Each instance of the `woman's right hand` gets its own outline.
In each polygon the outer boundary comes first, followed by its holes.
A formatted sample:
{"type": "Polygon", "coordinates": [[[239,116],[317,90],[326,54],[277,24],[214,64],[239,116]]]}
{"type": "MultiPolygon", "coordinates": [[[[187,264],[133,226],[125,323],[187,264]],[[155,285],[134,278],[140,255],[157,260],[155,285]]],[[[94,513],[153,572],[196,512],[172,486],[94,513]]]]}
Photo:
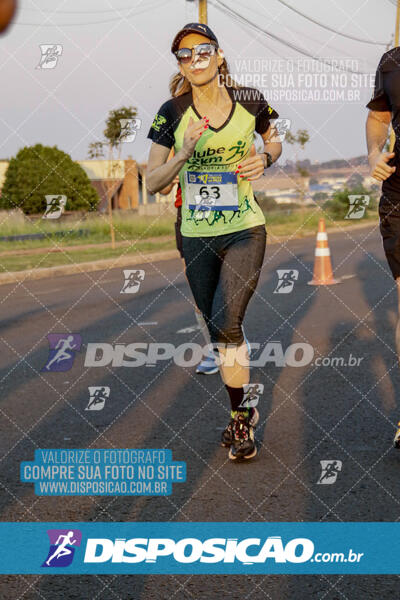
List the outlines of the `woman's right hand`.
{"type": "Polygon", "coordinates": [[[187,159],[191,157],[194,151],[197,142],[200,138],[202,134],[208,127],[208,121],[210,120],[205,117],[195,122],[190,116],[187,127],[184,134],[183,144],[181,149],[187,159]]]}

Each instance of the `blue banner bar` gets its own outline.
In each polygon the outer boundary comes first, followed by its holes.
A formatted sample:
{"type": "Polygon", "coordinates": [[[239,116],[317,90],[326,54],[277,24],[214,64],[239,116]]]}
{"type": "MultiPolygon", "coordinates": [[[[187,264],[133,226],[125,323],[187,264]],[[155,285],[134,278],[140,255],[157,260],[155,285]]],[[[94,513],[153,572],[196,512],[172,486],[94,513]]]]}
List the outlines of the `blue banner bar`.
{"type": "Polygon", "coordinates": [[[189,184],[206,185],[221,185],[231,183],[236,184],[238,180],[237,181],[237,176],[234,171],[216,172],[205,172],[187,171],[187,181],[189,184]]]}
{"type": "Polygon", "coordinates": [[[23,461],[20,466],[20,477],[22,482],[35,483],[35,495],[59,496],[130,495],[171,495],[173,483],[186,481],[186,465],[184,461],[173,461],[171,449],[147,449],[143,450],[125,449],[36,449],[34,461],[23,461]]]}
{"type": "Polygon", "coordinates": [[[103,522],[37,523],[0,523],[1,546],[0,553],[0,574],[270,574],[400,574],[400,522],[327,523],[313,522],[304,523],[266,522],[140,522],[118,523],[103,522]]]}

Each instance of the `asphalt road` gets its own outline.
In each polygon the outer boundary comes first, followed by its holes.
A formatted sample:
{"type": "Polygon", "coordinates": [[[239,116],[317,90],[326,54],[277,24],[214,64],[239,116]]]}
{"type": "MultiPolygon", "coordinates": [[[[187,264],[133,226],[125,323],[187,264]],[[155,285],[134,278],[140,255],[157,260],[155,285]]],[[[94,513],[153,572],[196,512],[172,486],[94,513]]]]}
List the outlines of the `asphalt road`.
{"type": "MultiPolygon", "coordinates": [[[[195,323],[190,292],[179,259],[144,266],[146,273],[138,294],[121,294],[123,279],[120,269],[0,286],[0,396],[1,400],[0,519],[6,521],[393,521],[400,517],[400,455],[391,445],[400,410],[396,403],[399,376],[394,344],[396,317],[396,290],[384,258],[377,227],[328,235],[336,277],[346,276],[339,285],[319,288],[306,285],[311,278],[315,240],[310,238],[269,246],[260,283],[246,314],[245,331],[251,343],[280,342],[284,351],[293,343],[311,344],[315,358],[304,367],[267,365],[253,369],[251,379],[266,386],[259,406],[261,417],[256,433],[259,445],[258,457],[245,465],[229,462],[226,449],[219,446],[219,436],[228,419],[228,401],[219,375],[205,377],[165,360],[148,367],[84,367],[86,344],[93,342],[122,343],[140,342],[167,343],[202,342],[199,332],[177,333],[195,323]],[[187,482],[175,484],[171,497],[37,497],[31,484],[19,483],[19,462],[33,459],[35,448],[171,448],[174,459],[187,461],[187,482]],[[48,356],[47,333],[80,333],[83,345],[69,372],[41,372],[48,356]],[[88,386],[109,386],[112,391],[102,411],[84,411],[88,403],[88,386]],[[276,294],[277,269],[297,269],[300,275],[291,294],[276,294]],[[334,485],[317,485],[321,473],[320,460],[340,460],[343,466],[334,485]],[[348,359],[352,354],[359,366],[317,366],[314,359],[327,356],[348,359]]],[[[292,600],[392,599],[399,596],[399,576],[199,576],[1,576],[0,597],[28,599],[95,598],[99,600],[205,599],[292,600]]]]}

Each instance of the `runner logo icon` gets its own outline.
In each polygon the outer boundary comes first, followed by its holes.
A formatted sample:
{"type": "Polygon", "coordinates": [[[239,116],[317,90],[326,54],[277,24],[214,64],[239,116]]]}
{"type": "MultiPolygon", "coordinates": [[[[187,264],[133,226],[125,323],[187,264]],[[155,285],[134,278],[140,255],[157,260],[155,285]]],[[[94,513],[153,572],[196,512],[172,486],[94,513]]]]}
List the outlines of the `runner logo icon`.
{"type": "Polygon", "coordinates": [[[278,283],[274,293],[288,293],[292,292],[294,285],[295,281],[298,281],[299,271],[293,269],[285,270],[277,269],[278,279],[278,283]]]}
{"type": "Polygon", "coordinates": [[[41,566],[44,567],[67,567],[72,563],[75,552],[75,547],[81,546],[82,534],[80,530],[51,529],[47,531],[50,543],[48,554],[44,562],[41,566]]]}
{"type": "Polygon", "coordinates": [[[320,463],[322,472],[318,481],[317,484],[332,484],[336,482],[338,474],[342,469],[342,461],[338,460],[321,460],[320,463]]]}
{"type": "Polygon", "coordinates": [[[129,119],[119,119],[121,129],[120,134],[120,139],[125,143],[130,143],[134,141],[136,137],[137,131],[140,129],[142,121],[138,118],[131,118],[129,119]]]}
{"type": "Polygon", "coordinates": [[[51,219],[56,219],[60,217],[64,210],[67,200],[67,196],[63,195],[46,195],[46,209],[44,214],[42,218],[51,219]]]}
{"type": "Polygon", "coordinates": [[[260,396],[264,390],[264,384],[258,383],[251,383],[247,384],[243,384],[244,395],[242,400],[239,406],[247,408],[252,408],[257,407],[260,396]]]}
{"type": "Polygon", "coordinates": [[[61,55],[63,50],[63,46],[59,44],[41,44],[40,46],[41,56],[39,64],[35,67],[38,69],[51,69],[55,68],[58,62],[58,59],[61,55]]]}
{"type": "Polygon", "coordinates": [[[49,334],[47,337],[50,346],[48,359],[45,365],[41,371],[62,372],[67,371],[71,369],[75,358],[75,352],[79,351],[81,347],[81,336],[78,334],[49,334]]]}
{"type": "Polygon", "coordinates": [[[89,410],[98,411],[103,409],[105,404],[105,400],[109,398],[110,392],[110,387],[104,386],[90,386],[88,388],[90,396],[88,404],[85,410],[89,410]]]}
{"type": "Polygon", "coordinates": [[[283,143],[286,137],[287,132],[290,130],[291,123],[291,119],[280,118],[275,119],[271,119],[271,124],[273,128],[273,133],[271,137],[270,142],[276,142],[283,143]]]}
{"type": "Polygon", "coordinates": [[[370,197],[367,195],[348,195],[349,204],[349,208],[347,213],[344,219],[361,219],[364,215],[367,207],[370,201],[370,197]]]}
{"type": "Polygon", "coordinates": [[[141,283],[144,279],[145,275],[145,271],[140,269],[134,270],[124,269],[123,272],[125,281],[120,293],[136,293],[139,291],[141,283]]]}

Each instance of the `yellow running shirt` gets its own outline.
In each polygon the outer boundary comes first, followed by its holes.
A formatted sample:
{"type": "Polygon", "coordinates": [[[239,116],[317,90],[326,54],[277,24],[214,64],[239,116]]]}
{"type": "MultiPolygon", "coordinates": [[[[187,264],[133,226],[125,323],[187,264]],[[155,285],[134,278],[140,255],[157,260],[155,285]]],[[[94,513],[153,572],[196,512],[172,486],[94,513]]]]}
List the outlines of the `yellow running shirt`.
{"type": "MultiPolygon", "coordinates": [[[[232,109],[224,124],[218,128],[208,127],[201,136],[197,143],[193,154],[186,162],[179,173],[180,183],[182,191],[182,235],[192,237],[222,235],[264,224],[266,219],[254,198],[251,182],[234,174],[238,165],[250,155],[250,150],[254,140],[254,132],[261,134],[266,132],[269,126],[270,120],[279,117],[278,113],[268,105],[261,92],[253,88],[243,87],[237,89],[225,86],[232,100],[232,109]]],[[[161,107],[155,117],[147,137],[156,143],[174,149],[176,154],[182,147],[184,134],[191,116],[195,122],[202,119],[194,105],[191,91],[166,101],[161,107]]]]}

